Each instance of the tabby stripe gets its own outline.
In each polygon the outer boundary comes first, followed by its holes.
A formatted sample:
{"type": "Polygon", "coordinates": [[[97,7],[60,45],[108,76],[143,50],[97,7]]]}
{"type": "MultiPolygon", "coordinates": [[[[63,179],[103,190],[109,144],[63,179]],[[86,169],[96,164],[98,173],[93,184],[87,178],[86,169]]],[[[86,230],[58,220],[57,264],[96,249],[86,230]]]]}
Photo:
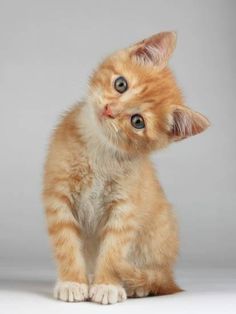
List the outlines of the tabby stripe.
{"type": "Polygon", "coordinates": [[[50,225],[49,224],[48,231],[50,235],[54,235],[58,233],[61,233],[62,231],[69,230],[77,234],[75,235],[79,236],[81,235],[80,231],[76,225],[72,222],[57,222],[50,225]]]}

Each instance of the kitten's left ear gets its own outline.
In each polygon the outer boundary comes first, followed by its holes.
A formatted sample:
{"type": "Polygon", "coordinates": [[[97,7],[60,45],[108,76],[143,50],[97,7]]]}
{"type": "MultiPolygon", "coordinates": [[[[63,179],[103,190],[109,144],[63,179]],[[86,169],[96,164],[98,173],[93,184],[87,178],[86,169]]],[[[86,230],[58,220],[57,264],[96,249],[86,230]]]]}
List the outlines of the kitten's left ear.
{"type": "Polygon", "coordinates": [[[175,48],[176,44],[176,32],[162,32],[154,35],[152,37],[145,39],[131,47],[131,58],[136,62],[140,64],[148,64],[156,67],[160,70],[164,68],[166,65],[175,48]]]}
{"type": "Polygon", "coordinates": [[[175,141],[181,140],[200,133],[207,129],[210,125],[210,123],[208,119],[200,113],[196,112],[185,106],[174,106],[171,111],[168,115],[168,132],[170,136],[171,139],[175,141]]]}

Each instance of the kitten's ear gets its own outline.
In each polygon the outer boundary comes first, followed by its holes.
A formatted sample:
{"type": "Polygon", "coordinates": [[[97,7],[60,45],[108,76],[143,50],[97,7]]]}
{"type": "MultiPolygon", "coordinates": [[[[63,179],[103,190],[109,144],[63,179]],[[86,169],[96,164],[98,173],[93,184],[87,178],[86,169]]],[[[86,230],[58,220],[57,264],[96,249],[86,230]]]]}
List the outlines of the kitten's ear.
{"type": "Polygon", "coordinates": [[[209,121],[206,117],[199,113],[191,110],[190,108],[183,106],[175,106],[169,116],[168,121],[168,126],[170,137],[175,141],[181,140],[200,133],[202,132],[210,126],[210,122],[209,121]]]}
{"type": "Polygon", "coordinates": [[[140,64],[149,64],[158,67],[159,70],[163,69],[166,65],[175,48],[176,44],[176,32],[162,32],[151,37],[146,39],[138,43],[131,47],[131,56],[134,61],[140,64]]]}

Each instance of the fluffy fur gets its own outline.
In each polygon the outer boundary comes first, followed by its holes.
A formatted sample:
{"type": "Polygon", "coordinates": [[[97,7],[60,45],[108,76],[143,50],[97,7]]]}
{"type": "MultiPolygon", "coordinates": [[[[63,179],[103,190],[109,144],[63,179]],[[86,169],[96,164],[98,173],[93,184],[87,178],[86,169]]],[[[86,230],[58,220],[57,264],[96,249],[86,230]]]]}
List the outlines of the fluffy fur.
{"type": "Polygon", "coordinates": [[[209,124],[206,118],[185,106],[182,95],[170,70],[166,65],[175,47],[176,35],[171,32],[164,32],[153,36],[126,49],[114,53],[103,62],[92,75],[89,86],[89,91],[85,101],[75,106],[66,114],[57,127],[51,139],[45,167],[43,196],[46,212],[49,234],[52,240],[58,271],[58,282],[55,289],[55,297],[65,301],[81,301],[89,299],[97,303],[108,304],[123,301],[127,297],[170,294],[181,291],[174,280],[172,270],[178,251],[178,239],[176,222],[170,206],[156,177],[154,169],[149,159],[150,152],[164,148],[171,143],[199,133],[206,129],[209,124]],[[114,80],[120,76],[126,77],[128,88],[124,93],[118,93],[114,87],[114,80]],[[129,121],[134,114],[140,114],[145,119],[145,129],[135,129],[129,121]]]}

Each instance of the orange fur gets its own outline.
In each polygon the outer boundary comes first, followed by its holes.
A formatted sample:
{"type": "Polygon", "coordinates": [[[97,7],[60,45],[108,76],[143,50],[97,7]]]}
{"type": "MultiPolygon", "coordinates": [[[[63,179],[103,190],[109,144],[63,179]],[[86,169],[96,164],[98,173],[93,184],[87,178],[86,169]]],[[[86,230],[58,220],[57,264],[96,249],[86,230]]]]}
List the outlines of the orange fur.
{"type": "Polygon", "coordinates": [[[175,47],[176,34],[167,32],[155,35],[150,38],[112,55],[101,64],[91,77],[88,95],[85,102],[74,106],[64,117],[57,127],[51,140],[45,168],[43,195],[48,223],[48,228],[57,261],[59,281],[55,290],[55,297],[67,301],[81,301],[89,298],[93,301],[105,304],[122,301],[128,296],[139,296],[169,294],[181,291],[174,280],[172,272],[178,251],[178,238],[176,222],[172,210],[156,177],[154,169],[149,159],[149,153],[154,150],[163,148],[172,142],[200,133],[209,125],[206,118],[188,108],[184,104],[182,95],[170,70],[166,65],[175,47]],[[125,77],[128,83],[128,89],[123,93],[116,92],[113,81],[119,76],[125,77]],[[144,129],[135,129],[131,124],[131,117],[134,113],[141,115],[146,123],[144,129]],[[94,274],[89,286],[88,273],[94,274]],[[103,114],[105,109],[109,108],[109,116],[103,114]]]}

